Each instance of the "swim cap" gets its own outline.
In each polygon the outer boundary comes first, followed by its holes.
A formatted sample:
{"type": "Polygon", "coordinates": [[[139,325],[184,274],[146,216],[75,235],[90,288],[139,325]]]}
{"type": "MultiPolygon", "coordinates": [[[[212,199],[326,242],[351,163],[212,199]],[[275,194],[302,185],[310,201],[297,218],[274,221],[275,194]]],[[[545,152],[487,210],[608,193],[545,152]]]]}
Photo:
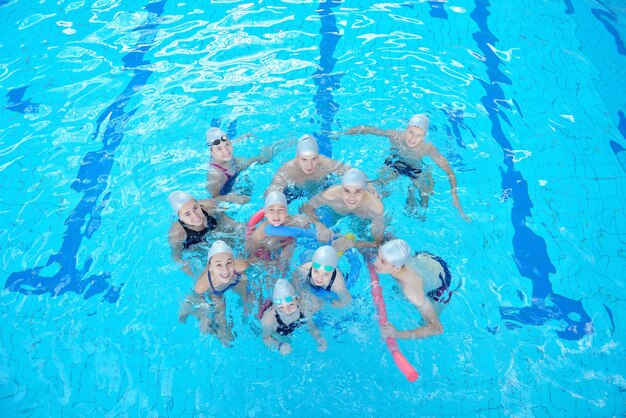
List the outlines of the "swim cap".
{"type": "Polygon", "coordinates": [[[264,210],[267,211],[270,206],[275,205],[281,205],[285,207],[286,208],[288,208],[288,205],[287,200],[285,196],[282,192],[272,191],[274,192],[271,192],[266,196],[264,206],[264,210]]]}
{"type": "Polygon", "coordinates": [[[312,260],[313,263],[318,263],[325,266],[330,266],[337,269],[338,260],[337,251],[333,247],[329,246],[322,246],[317,249],[313,255],[312,260]]]}
{"type": "Polygon", "coordinates": [[[215,127],[211,127],[206,133],[205,135],[206,141],[207,146],[211,147],[214,140],[218,140],[222,138],[224,136],[228,137],[228,135],[222,129],[215,127]]]}
{"type": "Polygon", "coordinates": [[[319,154],[319,148],[316,140],[312,135],[306,134],[299,138],[297,145],[297,156],[312,154],[317,155],[319,154]]]}
{"type": "Polygon", "coordinates": [[[380,254],[389,262],[397,268],[401,268],[406,264],[409,259],[411,254],[411,250],[407,242],[403,240],[399,239],[395,239],[383,244],[380,248],[380,254]]]}
{"type": "Polygon", "coordinates": [[[210,262],[211,258],[215,255],[219,253],[229,253],[233,256],[233,251],[232,249],[228,244],[221,240],[216,240],[211,246],[208,253],[207,261],[210,262]]]}
{"type": "Polygon", "coordinates": [[[357,186],[363,189],[367,189],[367,178],[361,170],[354,168],[348,170],[343,174],[341,184],[343,186],[357,186]]]}
{"type": "Polygon", "coordinates": [[[415,114],[410,120],[408,124],[409,127],[414,126],[422,129],[426,132],[428,131],[429,125],[429,119],[427,115],[423,114],[415,114]]]}
{"type": "Polygon", "coordinates": [[[274,286],[272,297],[273,300],[281,299],[282,300],[288,296],[295,297],[296,295],[296,291],[294,287],[291,283],[284,279],[278,279],[274,286]]]}
{"type": "Polygon", "coordinates": [[[191,194],[178,190],[171,193],[168,198],[170,204],[173,210],[177,215],[181,207],[190,200],[194,200],[194,198],[191,194]]]}

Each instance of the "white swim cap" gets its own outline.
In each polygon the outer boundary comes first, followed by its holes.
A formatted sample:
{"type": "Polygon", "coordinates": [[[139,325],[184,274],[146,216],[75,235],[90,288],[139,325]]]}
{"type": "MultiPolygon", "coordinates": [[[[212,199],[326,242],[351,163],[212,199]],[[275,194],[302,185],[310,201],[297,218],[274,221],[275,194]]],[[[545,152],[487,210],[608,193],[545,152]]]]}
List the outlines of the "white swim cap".
{"type": "Polygon", "coordinates": [[[426,132],[428,131],[429,127],[429,119],[427,115],[423,114],[415,114],[410,120],[408,124],[409,127],[414,126],[422,129],[426,132]]]}
{"type": "Polygon", "coordinates": [[[315,138],[312,135],[306,134],[299,138],[297,145],[297,156],[307,155],[311,154],[318,155],[319,153],[319,149],[318,144],[315,138]]]}
{"type": "Polygon", "coordinates": [[[171,193],[168,198],[170,204],[173,210],[177,215],[181,207],[186,203],[191,200],[195,199],[191,194],[178,190],[171,193]]]}
{"type": "Polygon", "coordinates": [[[222,129],[215,127],[211,127],[206,133],[205,135],[206,141],[207,146],[211,147],[214,140],[222,140],[225,136],[227,140],[228,139],[228,135],[222,129]]]}
{"type": "Polygon", "coordinates": [[[233,256],[233,251],[231,247],[225,242],[221,240],[216,240],[211,246],[208,253],[207,260],[209,263],[213,256],[219,253],[229,253],[233,256]]]}
{"type": "Polygon", "coordinates": [[[401,268],[406,264],[409,259],[411,255],[411,250],[407,242],[403,240],[399,239],[394,239],[382,245],[379,250],[381,255],[389,262],[397,268],[401,268]]]}
{"type": "Polygon", "coordinates": [[[312,260],[313,263],[318,263],[324,266],[330,266],[336,269],[337,268],[338,260],[337,251],[333,247],[329,246],[322,246],[317,249],[313,255],[312,260]]]}
{"type": "Polygon", "coordinates": [[[296,297],[296,291],[293,285],[288,281],[284,279],[278,279],[274,286],[272,297],[274,301],[279,299],[283,300],[287,297],[296,297]]]}
{"type": "Polygon", "coordinates": [[[364,173],[361,170],[354,168],[348,170],[343,174],[341,182],[341,186],[357,186],[363,189],[367,189],[367,182],[368,180],[364,173]]]}
{"type": "Polygon", "coordinates": [[[272,191],[266,196],[264,206],[264,210],[267,211],[270,206],[279,204],[288,209],[288,205],[286,197],[282,192],[272,191]]]}

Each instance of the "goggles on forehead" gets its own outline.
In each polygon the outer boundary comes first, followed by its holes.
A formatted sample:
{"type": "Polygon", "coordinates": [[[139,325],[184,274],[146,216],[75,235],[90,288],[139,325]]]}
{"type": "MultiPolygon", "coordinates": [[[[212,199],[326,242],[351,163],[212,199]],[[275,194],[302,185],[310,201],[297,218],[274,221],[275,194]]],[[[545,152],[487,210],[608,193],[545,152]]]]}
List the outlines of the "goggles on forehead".
{"type": "Polygon", "coordinates": [[[273,302],[275,305],[279,305],[283,303],[289,303],[295,301],[296,297],[297,296],[287,296],[281,299],[279,297],[278,299],[274,299],[273,302]]]}
{"type": "Polygon", "coordinates": [[[326,265],[322,266],[320,263],[314,262],[313,261],[312,265],[315,269],[319,269],[323,268],[324,271],[328,272],[332,272],[335,268],[331,266],[326,265]]]}
{"type": "Polygon", "coordinates": [[[225,142],[229,140],[229,137],[226,135],[222,135],[221,137],[212,141],[211,145],[214,146],[218,145],[222,142],[225,142]]]}

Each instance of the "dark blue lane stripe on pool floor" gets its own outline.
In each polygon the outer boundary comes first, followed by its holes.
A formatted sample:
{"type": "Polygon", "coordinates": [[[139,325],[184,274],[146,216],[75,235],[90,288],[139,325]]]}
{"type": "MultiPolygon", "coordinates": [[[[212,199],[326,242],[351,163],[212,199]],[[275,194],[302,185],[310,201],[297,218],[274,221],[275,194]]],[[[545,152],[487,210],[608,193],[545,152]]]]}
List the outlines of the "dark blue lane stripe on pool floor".
{"type": "Polygon", "coordinates": [[[612,10],[607,11],[599,9],[592,8],[591,11],[594,16],[601,22],[607,31],[614,39],[618,53],[622,55],[626,55],[626,47],[623,39],[621,39],[619,32],[611,22],[617,23],[617,14],[612,10]]]}
{"type": "Polygon", "coordinates": [[[30,99],[24,99],[24,97],[26,90],[29,86],[24,86],[9,91],[6,95],[8,98],[8,104],[6,107],[7,110],[18,112],[24,114],[33,114],[37,113],[40,105],[36,103],[32,103],[30,99]]]}
{"type": "Polygon", "coordinates": [[[341,74],[333,74],[334,67],[336,60],[333,56],[337,44],[340,38],[339,32],[336,23],[336,19],[332,10],[343,2],[339,0],[329,0],[320,2],[317,12],[320,16],[322,39],[320,43],[320,68],[314,73],[313,77],[314,81],[318,88],[314,98],[317,114],[322,118],[320,131],[314,135],[318,141],[320,153],[328,157],[332,157],[332,146],[330,136],[333,129],[334,118],[338,110],[339,104],[334,100],[333,93],[333,89],[338,89],[341,74]]]}
{"type": "Polygon", "coordinates": [[[500,84],[513,84],[499,69],[500,60],[490,47],[497,44],[498,40],[490,31],[487,21],[490,14],[488,8],[490,4],[487,0],[476,0],[476,8],[470,15],[480,29],[473,37],[484,56],[489,82],[480,81],[487,94],[481,100],[488,112],[492,127],[491,134],[503,150],[505,170],[501,170],[503,190],[511,190],[509,195],[513,200],[511,218],[514,230],[513,240],[514,258],[521,275],[532,281],[532,306],[518,308],[500,307],[500,312],[508,327],[513,328],[519,327],[518,323],[530,325],[541,325],[550,321],[564,321],[568,326],[556,332],[561,339],[576,340],[593,331],[591,319],[584,309],[581,302],[570,299],[554,293],[548,276],[557,272],[549,257],[545,241],[526,225],[526,218],[531,217],[532,202],[528,194],[527,183],[520,172],[515,169],[512,155],[507,150],[513,149],[502,128],[500,119],[510,125],[506,112],[498,110],[498,105],[510,109],[500,84]]]}
{"type": "MultiPolygon", "coordinates": [[[[90,238],[100,226],[102,209],[106,207],[111,194],[107,190],[108,180],[115,157],[115,153],[122,141],[124,128],[136,110],[126,112],[124,108],[132,97],[143,87],[152,72],[136,68],[149,62],[143,60],[145,53],[152,47],[156,34],[156,24],[146,24],[133,30],[146,32],[140,39],[135,49],[122,58],[127,69],[134,69],[134,75],[125,89],[107,109],[99,116],[93,138],[97,138],[102,125],[108,119],[102,135],[102,149],[84,155],[78,174],[71,187],[84,196],[64,223],[67,227],[60,250],[49,258],[45,266],[40,266],[9,275],[5,285],[6,289],[27,294],[40,294],[49,293],[54,296],[70,292],[82,294],[87,298],[106,291],[104,299],[112,303],[119,298],[120,287],[110,286],[108,282],[110,276],[109,272],[84,278],[94,260],[88,257],[82,268],[76,267],[77,255],[83,238],[90,238]],[[40,272],[56,263],[60,270],[52,276],[43,276],[40,272]]],[[[144,8],[158,17],[162,14],[166,0],[156,3],[151,3],[144,8]]]]}
{"type": "MultiPolygon", "coordinates": [[[[626,149],[622,145],[615,141],[611,140],[609,142],[611,147],[623,170],[626,172],[626,149]]],[[[624,113],[620,110],[618,113],[618,119],[619,121],[618,125],[618,129],[624,139],[626,140],[626,119],[624,113]]]]}

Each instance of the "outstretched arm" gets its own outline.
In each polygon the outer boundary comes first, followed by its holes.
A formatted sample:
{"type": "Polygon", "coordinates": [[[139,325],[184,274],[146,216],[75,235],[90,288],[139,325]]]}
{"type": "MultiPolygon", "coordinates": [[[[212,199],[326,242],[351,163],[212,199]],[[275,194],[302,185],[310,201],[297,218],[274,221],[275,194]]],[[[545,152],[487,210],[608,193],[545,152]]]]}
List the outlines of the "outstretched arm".
{"type": "Polygon", "coordinates": [[[270,309],[268,309],[263,316],[261,320],[263,331],[262,335],[263,341],[267,348],[277,351],[283,355],[289,354],[291,351],[291,346],[289,343],[280,341],[272,336],[276,329],[277,325],[273,315],[270,314],[270,309]]]}
{"type": "Polygon", "coordinates": [[[227,346],[231,343],[234,338],[231,331],[230,327],[226,319],[226,307],[224,299],[222,296],[211,295],[210,298],[214,308],[214,322],[217,326],[217,331],[216,331],[218,338],[223,345],[227,346]]]}
{"type": "Polygon", "coordinates": [[[273,157],[278,147],[278,145],[284,141],[277,141],[276,143],[268,147],[264,147],[261,151],[259,155],[245,159],[238,160],[238,167],[240,171],[247,169],[251,165],[255,163],[264,164],[269,162],[273,157]]]}
{"type": "Polygon", "coordinates": [[[265,195],[272,191],[283,192],[286,187],[287,187],[288,183],[287,169],[284,164],[276,173],[273,178],[271,183],[267,189],[265,195]]]}
{"type": "Polygon", "coordinates": [[[462,208],[458,197],[457,190],[457,180],[455,175],[447,159],[434,147],[428,154],[433,160],[446,174],[449,180],[453,202],[453,204],[457,209],[464,220],[471,223],[471,220],[465,213],[462,208]]]}
{"type": "Polygon", "coordinates": [[[422,289],[421,293],[407,294],[407,296],[410,302],[417,307],[426,325],[415,329],[400,331],[395,328],[391,323],[388,323],[383,326],[383,336],[404,339],[412,339],[425,338],[443,333],[443,327],[438,316],[429,300],[427,299],[422,289]]]}
{"type": "Polygon", "coordinates": [[[182,264],[182,268],[185,273],[190,276],[194,277],[191,267],[188,261],[182,259],[183,245],[186,235],[184,229],[178,223],[174,223],[170,229],[168,236],[168,240],[170,244],[172,257],[176,262],[182,264]]]}
{"type": "Polygon", "coordinates": [[[312,198],[306,203],[302,207],[302,211],[307,215],[309,219],[315,226],[317,231],[317,235],[318,241],[323,242],[327,242],[331,240],[333,236],[332,231],[325,226],[320,220],[315,212],[318,207],[329,204],[331,202],[325,197],[326,191],[316,195],[312,198]]]}
{"type": "Polygon", "coordinates": [[[386,130],[371,126],[361,125],[350,129],[345,132],[346,135],[373,135],[386,137],[390,139],[396,134],[396,130],[386,130]]]}
{"type": "Polygon", "coordinates": [[[317,342],[318,350],[319,352],[323,352],[326,351],[327,347],[327,343],[325,339],[322,335],[318,328],[315,325],[312,320],[312,318],[309,318],[308,326],[308,330],[309,332],[317,342]]]}
{"type": "Polygon", "coordinates": [[[332,306],[336,308],[340,308],[349,305],[352,301],[351,295],[346,287],[344,277],[340,281],[336,280],[333,286],[332,291],[338,296],[338,300],[332,301],[332,306]]]}

